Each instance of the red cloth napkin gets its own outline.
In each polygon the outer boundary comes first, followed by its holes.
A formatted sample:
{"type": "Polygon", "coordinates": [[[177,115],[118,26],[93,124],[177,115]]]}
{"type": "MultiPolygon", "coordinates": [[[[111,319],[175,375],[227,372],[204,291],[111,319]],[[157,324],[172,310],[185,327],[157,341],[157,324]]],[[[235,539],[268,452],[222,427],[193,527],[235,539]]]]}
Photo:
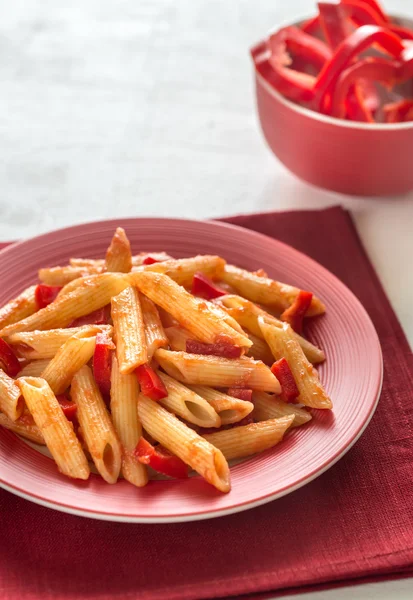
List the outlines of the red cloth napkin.
{"type": "Polygon", "coordinates": [[[175,600],[234,597],[250,593],[252,598],[266,598],[280,590],[399,573],[413,573],[413,361],[406,339],[361,244],[349,215],[339,207],[323,210],[236,217],[229,221],[283,240],[310,255],[331,270],[353,290],[369,312],[381,339],[385,365],[385,377],[381,400],[373,420],[360,440],[346,456],[321,477],[294,493],[264,506],[239,514],[207,521],[168,525],[131,525],[95,521],[63,514],[31,503],[0,490],[0,597],[6,600],[78,600],[83,598],[105,600],[175,600]]]}

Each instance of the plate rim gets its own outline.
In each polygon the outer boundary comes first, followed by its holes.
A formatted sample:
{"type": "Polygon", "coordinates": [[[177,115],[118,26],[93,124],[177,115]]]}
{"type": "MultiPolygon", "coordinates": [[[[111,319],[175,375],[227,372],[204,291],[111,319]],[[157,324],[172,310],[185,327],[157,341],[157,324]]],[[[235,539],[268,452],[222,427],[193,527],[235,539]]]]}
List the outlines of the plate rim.
{"type": "Polygon", "coordinates": [[[218,508],[214,510],[177,515],[163,515],[154,517],[150,516],[120,515],[116,513],[79,509],[63,502],[50,501],[33,493],[28,493],[23,489],[4,481],[0,472],[0,487],[24,499],[39,505],[59,511],[67,514],[111,522],[160,524],[197,521],[226,516],[255,508],[294,492],[324,473],[335,464],[354,446],[366,429],[375,413],[381,394],[384,370],[382,350],[379,337],[372,321],[367,311],[351,289],[323,265],[293,246],[278,239],[242,226],[213,219],[203,220],[170,217],[118,217],[120,218],[103,219],[88,221],[54,229],[21,241],[12,242],[6,247],[0,250],[0,262],[4,256],[18,248],[46,238],[62,231],[68,232],[81,229],[91,225],[122,226],[122,223],[132,221],[142,223],[146,221],[162,223],[178,223],[211,225],[223,229],[228,229],[245,232],[252,237],[257,237],[274,247],[281,245],[285,247],[314,264],[328,275],[336,280],[345,288],[367,320],[375,337],[380,370],[379,379],[376,385],[375,398],[368,415],[354,434],[352,438],[342,450],[335,453],[326,463],[299,479],[295,484],[286,486],[282,490],[272,493],[268,493],[255,500],[245,501],[227,508],[218,508]]]}

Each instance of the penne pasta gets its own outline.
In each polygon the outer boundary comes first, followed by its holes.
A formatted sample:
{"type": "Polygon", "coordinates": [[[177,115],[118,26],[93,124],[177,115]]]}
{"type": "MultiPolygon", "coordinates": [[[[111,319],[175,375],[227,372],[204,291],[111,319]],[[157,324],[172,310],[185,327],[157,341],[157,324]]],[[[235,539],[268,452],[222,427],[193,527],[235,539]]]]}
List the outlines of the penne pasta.
{"type": "Polygon", "coordinates": [[[30,362],[25,365],[19,373],[17,377],[40,377],[44,370],[46,369],[50,362],[50,359],[41,359],[39,360],[35,360],[30,362]]]}
{"type": "Polygon", "coordinates": [[[292,423],[295,418],[291,415],[287,415],[279,419],[275,419],[233,428],[227,430],[205,435],[203,437],[217,448],[219,448],[227,460],[249,456],[263,451],[273,447],[281,441],[285,433],[292,423]]]}
{"type": "Polygon", "coordinates": [[[272,365],[274,361],[271,351],[267,343],[262,338],[258,337],[251,333],[247,334],[253,344],[248,350],[247,355],[252,358],[256,360],[260,360],[268,365],[272,365]]]}
{"type": "Polygon", "coordinates": [[[0,368],[0,410],[7,415],[10,420],[15,421],[21,416],[24,406],[24,401],[21,395],[20,389],[16,383],[15,380],[10,377],[0,368]]]}
{"type": "Polygon", "coordinates": [[[0,332],[1,337],[24,331],[42,330],[68,326],[75,319],[92,312],[108,304],[113,296],[119,294],[128,284],[127,276],[109,273],[90,278],[85,278],[80,286],[68,294],[58,297],[54,302],[30,316],[16,323],[3,328],[0,332]]]}
{"type": "Polygon", "coordinates": [[[39,269],[38,276],[42,283],[52,286],[64,286],[70,282],[84,276],[89,275],[97,274],[103,271],[99,268],[89,267],[55,266],[57,267],[39,269]]]}
{"type": "Polygon", "coordinates": [[[212,343],[223,341],[236,345],[250,347],[252,344],[246,336],[237,332],[211,312],[206,303],[194,297],[166,275],[147,272],[132,273],[135,283],[142,293],[166,310],[198,339],[203,342],[212,343]]]}
{"type": "Polygon", "coordinates": [[[188,339],[193,339],[193,335],[189,331],[182,327],[178,325],[165,328],[165,333],[167,337],[169,344],[170,348],[175,351],[186,351],[186,343],[188,339]]]}
{"type": "Polygon", "coordinates": [[[145,336],[147,352],[147,358],[148,362],[151,360],[154,353],[159,348],[168,346],[168,339],[166,335],[157,309],[154,303],[148,298],[142,294],[139,294],[145,330],[145,336]]]}
{"type": "Polygon", "coordinates": [[[132,265],[132,259],[130,243],[123,228],[119,227],[116,230],[106,254],[105,265],[106,272],[120,272],[127,273],[131,271],[132,265]]]}
{"type": "Polygon", "coordinates": [[[332,409],[332,403],[326,392],[320,382],[317,371],[305,356],[298,342],[293,335],[293,331],[290,326],[286,323],[280,326],[267,323],[263,317],[259,317],[258,321],[264,336],[276,360],[285,357],[289,365],[299,391],[298,401],[303,404],[314,408],[325,409],[332,409]]]}
{"type": "Polygon", "coordinates": [[[137,413],[137,402],[139,391],[139,386],[135,373],[125,374],[120,373],[117,357],[113,355],[111,374],[111,390],[110,394],[111,398],[110,404],[113,423],[122,446],[122,473],[124,478],[137,487],[141,487],[146,485],[148,481],[148,474],[145,466],[138,461],[134,455],[134,451],[142,434],[142,430],[137,413]]]}
{"type": "MultiPolygon", "coordinates": [[[[263,339],[263,334],[258,323],[258,317],[263,316],[267,322],[282,325],[283,322],[268,313],[253,303],[239,296],[232,296],[228,295],[220,298],[221,303],[228,309],[230,314],[238,323],[244,327],[255,336],[263,339]]],[[[323,351],[295,332],[293,332],[293,336],[297,339],[305,354],[309,361],[313,363],[319,363],[325,361],[325,356],[323,351]]]]}
{"type": "Polygon", "coordinates": [[[171,376],[184,383],[203,385],[214,387],[246,387],[259,390],[280,393],[280,384],[269,368],[260,361],[255,361],[247,357],[242,357],[238,359],[229,359],[208,355],[198,355],[181,352],[176,352],[160,349],[155,354],[155,358],[163,369],[171,376]]]}
{"type": "Polygon", "coordinates": [[[122,448],[99,390],[89,367],[85,365],[73,377],[71,388],[71,396],[77,407],[77,415],[88,450],[98,471],[105,481],[111,484],[116,483],[121,469],[122,448]]]}
{"type": "Polygon", "coordinates": [[[40,430],[35,423],[31,415],[24,415],[15,421],[12,420],[5,414],[0,413],[0,426],[1,426],[31,441],[41,445],[45,445],[45,440],[40,430]]]}
{"type": "Polygon", "coordinates": [[[221,452],[159,404],[140,393],[138,400],[138,415],[144,429],[156,440],[200,474],[207,482],[213,485],[222,492],[230,492],[230,476],[228,464],[221,452]]]}
{"type": "Polygon", "coordinates": [[[43,436],[46,444],[56,463],[60,472],[72,478],[88,479],[90,472],[89,466],[85,455],[71,425],[65,416],[55,396],[50,387],[44,379],[32,377],[24,377],[17,380],[27,406],[35,422],[43,436]]]}
{"type": "Polygon", "coordinates": [[[31,315],[36,312],[38,308],[35,296],[35,291],[37,286],[31,286],[25,290],[18,296],[10,301],[0,309],[0,329],[17,322],[31,315]]]}
{"type": "Polygon", "coordinates": [[[87,328],[69,338],[61,347],[49,363],[40,376],[47,381],[50,387],[55,394],[61,394],[68,388],[72,379],[75,374],[83,365],[87,364],[94,354],[96,339],[93,326],[91,328],[87,328]]]}
{"type": "Polygon", "coordinates": [[[193,391],[166,374],[159,371],[158,374],[167,389],[168,395],[158,401],[169,410],[178,415],[187,421],[206,428],[213,427],[221,427],[221,419],[210,403],[193,391]]]}
{"type": "MultiPolygon", "coordinates": [[[[293,303],[301,289],[268,278],[236,267],[231,265],[225,265],[224,271],[221,277],[223,281],[235,288],[240,294],[249,300],[266,305],[270,306],[275,310],[281,313],[293,303]]],[[[315,296],[313,296],[310,308],[307,312],[307,316],[313,316],[325,313],[325,305],[315,296]]]]}
{"type": "Polygon", "coordinates": [[[235,423],[240,421],[253,411],[255,405],[250,402],[233,397],[207,386],[195,385],[189,385],[188,387],[208,402],[214,409],[220,418],[221,420],[221,425],[226,425],[235,423]]]}
{"type": "Polygon", "coordinates": [[[116,351],[120,370],[122,374],[130,373],[139,366],[148,361],[145,330],[138,289],[131,287],[126,287],[119,295],[112,297],[111,304],[111,311],[114,327],[114,334],[116,345],[116,351]]]}
{"type": "MultiPolygon", "coordinates": [[[[150,257],[156,262],[162,262],[166,260],[170,260],[174,258],[165,252],[143,252],[139,254],[132,256],[132,266],[138,266],[143,265],[146,258],[150,257]]],[[[105,259],[91,259],[75,258],[71,258],[69,262],[71,266],[80,267],[105,267],[105,259]]]]}
{"type": "Polygon", "coordinates": [[[193,277],[196,272],[201,272],[210,277],[218,277],[222,275],[226,261],[218,256],[202,255],[189,258],[177,259],[170,260],[143,266],[136,270],[143,270],[166,275],[172,279],[178,284],[186,287],[190,287],[192,283],[193,277]]]}
{"type": "Polygon", "coordinates": [[[35,360],[49,358],[53,358],[64,343],[71,337],[76,334],[88,331],[92,334],[96,334],[100,332],[106,332],[110,338],[114,329],[109,325],[86,325],[78,327],[55,329],[46,331],[38,330],[13,334],[7,338],[7,342],[12,345],[15,353],[20,357],[31,360],[35,360]]]}
{"type": "Polygon", "coordinates": [[[311,414],[304,408],[302,408],[292,403],[287,403],[280,399],[264,392],[254,391],[252,396],[254,408],[253,416],[256,421],[264,421],[290,415],[294,415],[294,420],[291,426],[296,427],[303,425],[312,419],[311,414]]]}

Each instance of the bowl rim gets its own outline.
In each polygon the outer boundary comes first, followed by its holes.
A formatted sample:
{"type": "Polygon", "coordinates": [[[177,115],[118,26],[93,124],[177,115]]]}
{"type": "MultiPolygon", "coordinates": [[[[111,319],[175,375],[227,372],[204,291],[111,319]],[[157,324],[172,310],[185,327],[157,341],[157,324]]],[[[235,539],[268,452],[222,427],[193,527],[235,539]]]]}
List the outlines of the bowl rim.
{"type": "MultiPolygon", "coordinates": [[[[348,121],[327,115],[322,114],[305,107],[299,105],[286,98],[268,83],[262,75],[254,68],[256,79],[274,98],[286,107],[302,115],[330,125],[342,127],[350,129],[359,129],[365,131],[393,131],[413,129],[413,121],[401,123],[366,123],[354,121],[348,121]]],[[[314,14],[310,15],[306,14],[291,21],[283,20],[279,27],[274,27],[269,30],[267,36],[283,27],[290,26],[296,26],[314,17],[314,14]]],[[[391,14],[390,17],[403,21],[410,22],[413,26],[413,17],[403,16],[396,14],[391,14]]]]}

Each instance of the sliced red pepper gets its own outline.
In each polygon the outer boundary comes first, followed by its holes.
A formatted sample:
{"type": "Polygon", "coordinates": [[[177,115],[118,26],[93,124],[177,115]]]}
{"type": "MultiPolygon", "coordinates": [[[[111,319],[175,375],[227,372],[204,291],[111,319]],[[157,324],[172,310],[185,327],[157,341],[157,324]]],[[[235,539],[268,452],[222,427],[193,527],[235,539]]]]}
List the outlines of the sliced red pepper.
{"type": "Polygon", "coordinates": [[[239,358],[242,353],[241,347],[226,343],[215,343],[209,344],[195,340],[189,339],[186,342],[186,353],[205,355],[212,355],[227,358],[239,358]]]}
{"type": "Polygon", "coordinates": [[[330,60],[332,55],[331,51],[325,43],[318,39],[312,36],[307,34],[297,27],[291,26],[282,29],[277,33],[270,36],[268,44],[271,52],[275,56],[279,55],[281,43],[285,46],[283,50],[305,59],[309,63],[321,68],[326,62],[330,60]]]}
{"type": "Polygon", "coordinates": [[[96,341],[93,359],[93,370],[94,378],[106,402],[110,401],[109,400],[111,385],[112,352],[116,347],[107,332],[101,332],[96,334],[96,341]]]}
{"type": "Polygon", "coordinates": [[[139,440],[135,450],[135,455],[138,461],[149,466],[158,472],[170,477],[182,479],[188,477],[188,466],[178,457],[169,453],[166,449],[161,446],[154,447],[142,437],[139,440]]]}
{"type": "Polygon", "coordinates": [[[149,255],[145,257],[142,262],[143,265],[150,265],[155,263],[162,262],[149,255]]]}
{"type": "Polygon", "coordinates": [[[373,112],[369,107],[367,101],[363,96],[363,90],[365,82],[363,82],[363,87],[357,84],[350,86],[345,102],[344,110],[346,115],[350,120],[358,122],[367,122],[374,123],[373,112]]]}
{"type": "Polygon", "coordinates": [[[223,290],[214,284],[214,282],[202,273],[198,272],[194,274],[192,283],[192,287],[191,291],[193,295],[202,297],[209,300],[226,295],[227,292],[223,290]]]}
{"type": "Polygon", "coordinates": [[[388,29],[398,36],[402,39],[407,40],[413,40],[413,30],[409,29],[409,28],[393,24],[392,25],[388,25],[388,29]]]}
{"type": "Polygon", "coordinates": [[[51,286],[43,284],[36,285],[35,294],[35,299],[37,304],[40,309],[44,308],[53,302],[56,298],[62,287],[56,286],[51,286]]]}
{"type": "Polygon", "coordinates": [[[227,392],[226,392],[229,396],[240,399],[241,400],[248,401],[252,402],[252,389],[237,387],[231,387],[233,388],[228,388],[227,392]]]}
{"type": "Polygon", "coordinates": [[[18,374],[21,369],[19,361],[10,345],[2,339],[0,337],[0,366],[6,374],[10,377],[14,377],[18,374]]]}
{"type": "Polygon", "coordinates": [[[345,39],[351,34],[351,26],[344,7],[341,3],[323,2],[319,2],[318,5],[320,16],[320,24],[325,37],[330,47],[334,49],[345,39]]]}
{"type": "Polygon", "coordinates": [[[383,106],[384,119],[386,123],[392,123],[403,122],[411,119],[410,114],[413,109],[413,99],[406,99],[393,103],[389,103],[383,106]]]}
{"type": "Polygon", "coordinates": [[[374,12],[378,14],[383,21],[383,22],[387,23],[391,22],[389,18],[381,7],[378,1],[376,0],[358,0],[365,5],[370,7],[374,12]]]}
{"type": "Polygon", "coordinates": [[[345,100],[351,86],[355,84],[358,80],[363,79],[378,81],[388,87],[392,87],[397,80],[399,75],[399,63],[388,59],[378,57],[376,58],[370,57],[361,60],[344,70],[339,77],[334,92],[332,102],[331,115],[342,119],[345,115],[345,100]]]}
{"type": "Polygon", "coordinates": [[[335,85],[343,70],[348,67],[353,58],[369,48],[375,44],[377,44],[385,51],[396,58],[400,57],[403,51],[404,47],[399,37],[383,28],[372,25],[365,25],[357,29],[340,44],[334,54],[333,58],[324,67],[318,77],[315,86],[315,96],[314,107],[319,110],[323,108],[326,95],[331,94],[334,89],[335,85]]]}
{"type": "Polygon", "coordinates": [[[303,320],[311,304],[313,293],[301,290],[300,291],[293,303],[293,304],[284,311],[281,316],[281,320],[289,323],[295,332],[302,333],[303,324],[303,320]]]}
{"type": "Polygon", "coordinates": [[[341,3],[345,9],[347,14],[357,26],[367,25],[376,25],[388,28],[387,24],[377,12],[363,0],[341,0],[341,3]]]}
{"type": "Polygon", "coordinates": [[[77,411],[77,407],[76,403],[68,399],[65,394],[60,394],[56,396],[56,397],[66,417],[70,421],[74,421],[76,417],[77,411]]]}
{"type": "Polygon", "coordinates": [[[299,391],[296,384],[295,380],[290,368],[287,360],[283,357],[272,365],[271,370],[278,379],[282,389],[282,394],[286,402],[293,402],[299,395],[299,391]]]}
{"type": "Polygon", "coordinates": [[[148,397],[155,401],[159,400],[168,396],[168,393],[163,382],[158,375],[147,363],[138,367],[135,371],[142,393],[148,397]]]}
{"type": "Polygon", "coordinates": [[[319,15],[317,15],[312,18],[308,19],[301,27],[302,31],[310,35],[313,35],[317,33],[319,29],[320,25],[319,15]]]}
{"type": "Polygon", "coordinates": [[[87,325],[95,324],[97,325],[108,324],[110,316],[110,304],[103,307],[86,315],[80,317],[74,320],[68,327],[77,327],[87,325]]]}

